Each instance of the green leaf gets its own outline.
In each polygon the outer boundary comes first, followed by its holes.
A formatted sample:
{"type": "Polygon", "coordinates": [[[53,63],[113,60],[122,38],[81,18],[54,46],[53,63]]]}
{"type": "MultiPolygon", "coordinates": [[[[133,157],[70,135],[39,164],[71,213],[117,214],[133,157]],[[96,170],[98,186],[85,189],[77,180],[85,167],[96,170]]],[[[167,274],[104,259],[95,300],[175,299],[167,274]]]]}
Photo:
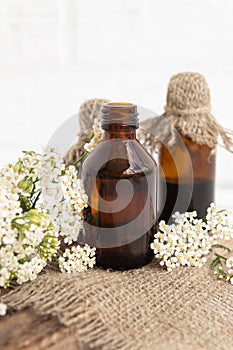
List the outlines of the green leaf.
{"type": "Polygon", "coordinates": [[[211,264],[211,268],[214,269],[220,262],[219,258],[217,256],[217,258],[213,260],[211,264]]]}
{"type": "Polygon", "coordinates": [[[21,195],[20,193],[19,196],[20,205],[23,211],[24,212],[28,211],[31,207],[31,202],[28,197],[21,195]]]}
{"type": "Polygon", "coordinates": [[[212,248],[218,248],[223,249],[229,252],[231,252],[231,249],[223,245],[219,244],[214,244],[216,245],[212,245],[212,248]]]}
{"type": "Polygon", "coordinates": [[[226,260],[227,260],[227,257],[221,255],[217,253],[214,253],[216,257],[218,257],[220,259],[220,263],[221,263],[221,259],[226,260]]]}
{"type": "Polygon", "coordinates": [[[93,139],[93,138],[95,134],[93,129],[90,135],[89,140],[93,139]]]}

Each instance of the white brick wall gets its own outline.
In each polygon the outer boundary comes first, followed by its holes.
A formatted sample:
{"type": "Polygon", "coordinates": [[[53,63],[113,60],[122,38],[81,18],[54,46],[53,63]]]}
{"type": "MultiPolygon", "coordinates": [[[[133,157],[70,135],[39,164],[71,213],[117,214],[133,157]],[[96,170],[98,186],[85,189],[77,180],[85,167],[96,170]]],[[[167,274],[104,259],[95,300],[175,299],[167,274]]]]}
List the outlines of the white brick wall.
{"type": "MultiPolygon", "coordinates": [[[[227,0],[68,0],[0,0],[0,116],[1,120],[0,137],[1,158],[0,165],[15,158],[21,149],[30,148],[39,150],[41,146],[46,144],[53,133],[64,121],[75,113],[83,100],[92,97],[107,97],[114,100],[128,100],[152,109],[159,113],[163,110],[168,82],[171,75],[180,71],[193,70],[203,73],[211,86],[213,112],[220,122],[227,127],[233,129],[232,106],[233,76],[233,1],[227,0]]],[[[233,186],[233,155],[220,149],[218,153],[218,201],[231,206],[230,191],[233,186]]]]}

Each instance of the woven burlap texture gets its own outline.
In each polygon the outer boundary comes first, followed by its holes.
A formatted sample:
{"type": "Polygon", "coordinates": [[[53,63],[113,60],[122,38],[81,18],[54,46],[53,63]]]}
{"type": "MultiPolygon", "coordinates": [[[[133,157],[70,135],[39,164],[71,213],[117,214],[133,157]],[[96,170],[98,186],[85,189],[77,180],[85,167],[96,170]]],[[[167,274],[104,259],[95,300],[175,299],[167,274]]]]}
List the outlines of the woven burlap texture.
{"type": "Polygon", "coordinates": [[[30,306],[39,314],[56,316],[64,326],[75,326],[78,339],[92,349],[115,350],[200,350],[228,350],[233,349],[233,289],[230,283],[219,281],[210,269],[209,262],[202,268],[179,268],[171,272],[165,272],[154,260],[152,263],[140,269],[121,272],[103,270],[96,268],[83,273],[64,274],[52,269],[48,269],[34,281],[17,288],[1,299],[14,309],[19,310],[30,306]]]}
{"type": "Polygon", "coordinates": [[[165,112],[163,116],[168,122],[179,130],[183,135],[188,137],[199,144],[205,144],[212,148],[213,148],[217,145],[219,135],[222,140],[225,148],[229,151],[233,151],[233,135],[232,131],[223,128],[217,121],[211,113],[211,104],[210,91],[207,83],[203,75],[195,72],[185,72],[174,75],[170,80],[167,93],[167,102],[165,108],[165,112]]]}
{"type": "Polygon", "coordinates": [[[166,104],[164,108],[165,112],[157,118],[151,118],[140,124],[141,128],[139,135],[143,135],[143,144],[150,145],[150,152],[153,144],[155,152],[161,144],[165,144],[169,147],[174,145],[180,142],[177,131],[191,140],[201,145],[208,145],[212,150],[213,154],[218,143],[228,151],[233,152],[233,131],[222,127],[211,113],[211,100],[209,87],[203,75],[195,72],[184,72],[172,76],[168,86],[166,104]]]}

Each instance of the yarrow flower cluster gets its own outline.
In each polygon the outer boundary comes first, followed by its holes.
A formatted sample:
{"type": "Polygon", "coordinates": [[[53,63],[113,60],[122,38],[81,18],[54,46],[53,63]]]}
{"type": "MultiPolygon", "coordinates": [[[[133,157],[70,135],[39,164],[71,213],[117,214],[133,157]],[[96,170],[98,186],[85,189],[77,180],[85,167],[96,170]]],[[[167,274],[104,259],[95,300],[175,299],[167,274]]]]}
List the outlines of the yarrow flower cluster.
{"type": "Polygon", "coordinates": [[[89,153],[93,150],[94,150],[97,145],[98,144],[102,141],[103,135],[103,130],[101,129],[100,122],[96,119],[95,118],[92,128],[92,133],[90,139],[90,141],[84,145],[84,149],[89,153]]]}
{"type": "MultiPolygon", "coordinates": [[[[212,235],[214,239],[229,240],[233,237],[233,215],[232,211],[227,210],[223,209],[219,210],[213,202],[207,210],[207,215],[205,220],[212,235]]],[[[218,276],[219,279],[223,279],[233,284],[233,257],[228,258],[219,254],[220,253],[213,250],[215,249],[211,249],[215,257],[211,265],[212,269],[214,269],[214,273],[218,276]]],[[[220,244],[216,244],[213,248],[220,248],[224,249],[228,251],[228,254],[231,250],[227,247],[223,246],[220,244]]]]}
{"type": "Polygon", "coordinates": [[[66,249],[64,253],[60,258],[59,256],[59,266],[61,271],[64,272],[70,273],[75,272],[82,272],[87,270],[87,268],[93,268],[96,262],[95,255],[96,248],[90,248],[87,244],[83,247],[79,246],[74,246],[70,249],[66,249]]]}
{"type": "MultiPolygon", "coordinates": [[[[215,258],[212,262],[211,266],[214,271],[214,273],[219,279],[223,279],[230,282],[233,286],[233,257],[226,258],[228,257],[223,256],[216,252],[214,252],[215,258]]],[[[228,247],[224,247],[224,249],[228,251],[229,254],[230,250],[228,247]]],[[[221,245],[217,245],[217,247],[221,247],[221,245]]]]}
{"type": "Polygon", "coordinates": [[[174,222],[172,225],[168,225],[163,221],[160,222],[158,231],[155,235],[154,241],[151,245],[155,255],[160,261],[160,265],[166,267],[168,271],[170,271],[179,266],[196,266],[201,267],[206,261],[206,255],[212,251],[216,257],[212,264],[213,269],[220,264],[221,266],[214,272],[222,278],[225,277],[233,283],[233,270],[230,265],[232,260],[228,260],[224,257],[214,252],[215,248],[229,249],[217,243],[216,239],[223,239],[228,240],[233,237],[233,227],[232,214],[230,211],[217,209],[216,205],[213,202],[207,210],[207,216],[202,219],[197,219],[197,212],[187,212],[183,214],[176,212],[173,216],[174,222]],[[227,262],[229,269],[225,274],[221,259],[223,259],[227,262]]]}
{"type": "Polygon", "coordinates": [[[219,210],[213,202],[207,210],[206,222],[208,226],[208,228],[211,232],[214,238],[229,240],[233,237],[233,214],[231,211],[227,210],[219,210]]]}
{"type": "Polygon", "coordinates": [[[174,214],[174,224],[168,226],[164,221],[160,221],[158,232],[153,236],[155,237],[154,241],[151,245],[151,248],[154,252],[156,258],[160,259],[160,265],[166,267],[168,271],[170,271],[179,266],[196,266],[201,267],[206,261],[206,256],[209,252],[213,243],[213,240],[208,233],[208,229],[207,225],[203,220],[197,219],[197,214],[195,211],[182,214],[178,212],[174,214]]]}
{"type": "MultiPolygon", "coordinates": [[[[58,251],[60,244],[59,236],[63,236],[66,243],[76,242],[82,225],[82,211],[87,205],[88,199],[81,182],[77,177],[75,166],[65,168],[61,155],[53,149],[45,149],[45,154],[41,155],[34,152],[24,152],[23,157],[19,158],[16,164],[10,164],[0,171],[0,287],[7,287],[13,279],[20,284],[30,280],[34,280],[46,265],[49,260],[58,255],[58,251]]],[[[95,265],[90,261],[84,266],[89,267],[95,265]]],[[[87,255],[87,249],[92,249],[85,247],[87,255]]]]}
{"type": "Polygon", "coordinates": [[[87,206],[88,198],[84,190],[81,180],[77,178],[76,170],[74,166],[65,167],[61,155],[54,150],[48,149],[45,153],[43,158],[41,172],[42,170],[42,187],[43,201],[54,224],[60,234],[64,239],[65,243],[70,244],[77,241],[80,230],[82,227],[82,211],[87,206]]]}
{"type": "Polygon", "coordinates": [[[54,229],[46,212],[41,205],[36,206],[40,193],[38,172],[41,156],[33,152],[24,152],[24,157],[20,158],[16,164],[10,164],[0,171],[0,287],[6,287],[10,284],[11,280],[15,280],[20,284],[35,279],[37,275],[44,267],[47,261],[51,259],[57,252],[59,246],[58,235],[54,229]]]}
{"type": "Polygon", "coordinates": [[[215,269],[214,274],[218,276],[219,279],[223,279],[230,282],[233,286],[233,257],[227,258],[218,254],[219,253],[215,253],[216,258],[213,260],[212,264],[212,268],[219,266],[215,269]],[[224,267],[224,263],[225,261],[225,265],[224,267]]]}

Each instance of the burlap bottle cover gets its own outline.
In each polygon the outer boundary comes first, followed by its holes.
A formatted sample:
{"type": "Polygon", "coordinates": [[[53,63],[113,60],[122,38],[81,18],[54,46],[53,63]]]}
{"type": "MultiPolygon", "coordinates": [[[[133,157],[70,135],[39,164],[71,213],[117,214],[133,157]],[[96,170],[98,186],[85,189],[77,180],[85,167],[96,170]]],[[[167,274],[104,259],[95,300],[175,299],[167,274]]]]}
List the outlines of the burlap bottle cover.
{"type": "Polygon", "coordinates": [[[209,87],[204,77],[198,73],[186,72],[188,73],[181,73],[173,76],[170,81],[167,94],[167,104],[165,107],[165,113],[162,115],[185,136],[187,136],[193,141],[199,144],[205,144],[212,148],[216,146],[218,142],[218,137],[222,138],[224,146],[228,151],[233,151],[233,132],[222,127],[217,121],[211,113],[211,103],[209,87]]]}
{"type": "Polygon", "coordinates": [[[78,120],[80,128],[80,132],[78,133],[77,138],[74,143],[70,148],[67,153],[64,160],[67,166],[72,164],[83,155],[84,152],[83,145],[89,141],[91,131],[94,119],[100,119],[100,111],[103,103],[110,102],[106,99],[91,99],[84,102],[80,107],[78,115],[78,120]]]}
{"type": "MultiPolygon", "coordinates": [[[[183,134],[199,144],[205,144],[214,150],[220,139],[222,139],[223,145],[227,150],[233,152],[233,132],[222,127],[214,117],[211,112],[211,104],[210,91],[207,83],[204,77],[200,73],[187,72],[174,75],[170,80],[167,93],[167,102],[165,108],[165,112],[161,115],[141,122],[137,135],[140,142],[153,154],[164,141],[169,139],[169,147],[176,143],[177,137],[176,129],[183,134]]],[[[77,140],[68,152],[65,158],[66,164],[71,164],[83,154],[83,145],[88,141],[94,118],[100,119],[100,110],[103,103],[109,101],[104,99],[93,99],[85,102],[81,105],[79,113],[80,132],[77,140]]]]}

